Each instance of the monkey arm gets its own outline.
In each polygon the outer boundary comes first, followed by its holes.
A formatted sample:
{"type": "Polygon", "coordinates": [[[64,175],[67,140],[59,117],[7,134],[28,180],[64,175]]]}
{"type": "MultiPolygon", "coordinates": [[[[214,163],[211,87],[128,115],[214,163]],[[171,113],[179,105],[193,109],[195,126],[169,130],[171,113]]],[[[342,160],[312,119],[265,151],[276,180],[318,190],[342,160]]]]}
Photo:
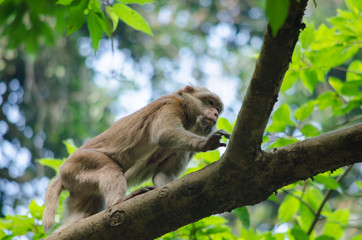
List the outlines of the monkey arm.
{"type": "Polygon", "coordinates": [[[164,127],[159,132],[155,140],[155,142],[160,146],[172,150],[181,151],[198,152],[202,152],[216,149],[219,147],[226,146],[226,144],[220,142],[222,136],[229,138],[230,134],[223,130],[218,130],[205,137],[195,134],[178,125],[171,125],[173,126],[164,127]]]}
{"type": "Polygon", "coordinates": [[[190,151],[195,152],[202,151],[203,146],[208,138],[200,136],[189,131],[184,128],[180,120],[181,119],[173,119],[172,123],[165,121],[161,122],[155,126],[157,133],[152,135],[154,137],[153,141],[160,146],[171,150],[184,151],[190,151]]]}
{"type": "Polygon", "coordinates": [[[172,150],[183,151],[188,151],[197,152],[202,151],[207,139],[206,137],[202,137],[184,129],[182,126],[174,126],[172,127],[168,127],[164,128],[159,132],[157,140],[157,144],[162,147],[172,150]]]}
{"type": "Polygon", "coordinates": [[[186,130],[183,123],[187,121],[183,111],[181,107],[175,104],[170,104],[164,106],[158,113],[151,125],[149,134],[151,142],[155,144],[170,150],[185,151],[202,151],[202,145],[206,142],[206,138],[198,135],[190,131],[186,130]]]}
{"type": "MultiPolygon", "coordinates": [[[[151,126],[151,130],[150,134],[152,142],[158,145],[167,149],[179,151],[197,152],[217,149],[218,147],[225,146],[225,144],[220,142],[221,137],[224,136],[227,138],[231,135],[223,130],[219,130],[215,132],[210,134],[206,137],[197,135],[193,132],[186,129],[185,128],[183,123],[189,121],[185,116],[182,109],[176,107],[172,105],[168,106],[165,106],[159,113],[157,117],[157,122],[155,120],[151,126]]],[[[190,129],[196,127],[191,124],[190,129]]],[[[194,125],[198,124],[195,121],[194,125]]]]}

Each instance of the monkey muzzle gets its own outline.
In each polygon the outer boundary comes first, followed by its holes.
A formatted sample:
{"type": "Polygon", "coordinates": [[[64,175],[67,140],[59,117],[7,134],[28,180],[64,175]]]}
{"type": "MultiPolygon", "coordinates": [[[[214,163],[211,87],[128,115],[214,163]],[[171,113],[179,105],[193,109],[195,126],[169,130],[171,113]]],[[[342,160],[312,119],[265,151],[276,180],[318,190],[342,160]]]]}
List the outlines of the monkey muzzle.
{"type": "Polygon", "coordinates": [[[200,127],[202,128],[201,130],[203,135],[205,135],[205,136],[211,133],[212,130],[214,125],[216,124],[216,121],[212,119],[204,117],[203,117],[200,122],[201,122],[200,127]]]}
{"type": "Polygon", "coordinates": [[[209,125],[211,127],[215,125],[216,124],[216,120],[210,118],[206,118],[206,116],[203,120],[203,122],[205,125],[209,125]]]}

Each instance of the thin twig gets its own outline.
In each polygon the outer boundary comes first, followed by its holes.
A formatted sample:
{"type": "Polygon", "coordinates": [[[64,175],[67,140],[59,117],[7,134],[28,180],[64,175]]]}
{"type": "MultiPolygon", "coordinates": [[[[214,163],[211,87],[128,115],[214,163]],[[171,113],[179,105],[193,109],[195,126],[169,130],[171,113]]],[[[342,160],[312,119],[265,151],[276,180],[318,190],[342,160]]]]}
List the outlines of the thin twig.
{"type": "Polygon", "coordinates": [[[312,215],[316,215],[316,213],[311,206],[300,197],[291,192],[287,190],[283,190],[284,193],[285,191],[285,193],[290,195],[296,198],[304,205],[314,214],[312,215]]]}
{"type": "Polygon", "coordinates": [[[359,75],[362,75],[362,72],[356,71],[352,71],[344,68],[338,67],[333,68],[339,71],[347,72],[359,75]]]}
{"type": "MultiPolygon", "coordinates": [[[[324,198],[316,213],[313,221],[309,229],[307,234],[310,235],[314,228],[317,222],[318,221],[321,214],[322,209],[330,196],[332,192],[332,191],[330,188],[325,194],[324,198]]],[[[350,165],[344,172],[343,174],[338,177],[336,181],[339,183],[342,181],[345,176],[346,176],[353,166],[354,165],[350,165]]]]}

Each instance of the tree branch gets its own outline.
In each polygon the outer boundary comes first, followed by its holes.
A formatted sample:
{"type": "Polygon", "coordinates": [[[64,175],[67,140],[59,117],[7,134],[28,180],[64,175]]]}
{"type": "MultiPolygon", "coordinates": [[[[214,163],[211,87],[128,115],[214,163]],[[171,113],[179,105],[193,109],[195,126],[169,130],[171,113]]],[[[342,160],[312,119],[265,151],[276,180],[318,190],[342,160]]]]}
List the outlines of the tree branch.
{"type": "Polygon", "coordinates": [[[276,37],[272,37],[272,32],[269,26],[264,36],[262,47],[254,72],[235,125],[228,147],[232,155],[224,164],[230,164],[229,168],[234,169],[236,164],[241,167],[254,159],[260,150],[263,135],[273,107],[278,98],[278,95],[282,81],[291,61],[292,55],[299,36],[300,30],[304,28],[302,20],[307,3],[307,0],[303,0],[299,2],[293,0],[291,3],[289,14],[285,23],[278,33],[276,37]]]}
{"type": "Polygon", "coordinates": [[[362,161],[362,152],[360,148],[362,144],[362,123],[325,134],[284,147],[264,152],[255,162],[237,173],[232,172],[232,174],[220,172],[225,156],[219,161],[197,172],[189,174],[160,188],[156,189],[125,202],[119,204],[112,208],[82,220],[52,235],[48,239],[140,239],[153,239],[187,224],[213,214],[225,212],[241,206],[255,204],[266,199],[279,188],[301,179],[305,179],[320,173],[340,167],[362,161]]]}

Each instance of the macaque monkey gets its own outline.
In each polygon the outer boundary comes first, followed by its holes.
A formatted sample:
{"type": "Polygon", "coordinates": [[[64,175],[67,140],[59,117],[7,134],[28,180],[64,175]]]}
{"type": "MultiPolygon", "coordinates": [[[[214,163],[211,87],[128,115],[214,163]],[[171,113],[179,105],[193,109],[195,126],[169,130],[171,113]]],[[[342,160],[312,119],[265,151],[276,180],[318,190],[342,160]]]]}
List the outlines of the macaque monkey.
{"type": "Polygon", "coordinates": [[[152,189],[152,187],[142,189],[128,197],[124,196],[128,187],[142,182],[152,177],[154,186],[159,187],[175,179],[186,167],[190,159],[195,152],[202,152],[219,148],[227,145],[219,141],[224,136],[229,139],[230,134],[223,130],[219,130],[211,133],[213,127],[216,123],[223,107],[222,103],[218,96],[203,87],[186,86],[185,88],[157,99],[138,111],[119,120],[103,133],[91,139],[68,157],[60,169],[59,175],[53,180],[47,190],[45,200],[45,210],[43,216],[43,226],[46,231],[51,230],[54,224],[54,218],[58,203],[61,190],[67,190],[71,193],[67,201],[67,209],[68,215],[65,219],[65,224],[68,225],[78,220],[102,211],[105,207],[109,208],[136,195],[152,189]]]}

